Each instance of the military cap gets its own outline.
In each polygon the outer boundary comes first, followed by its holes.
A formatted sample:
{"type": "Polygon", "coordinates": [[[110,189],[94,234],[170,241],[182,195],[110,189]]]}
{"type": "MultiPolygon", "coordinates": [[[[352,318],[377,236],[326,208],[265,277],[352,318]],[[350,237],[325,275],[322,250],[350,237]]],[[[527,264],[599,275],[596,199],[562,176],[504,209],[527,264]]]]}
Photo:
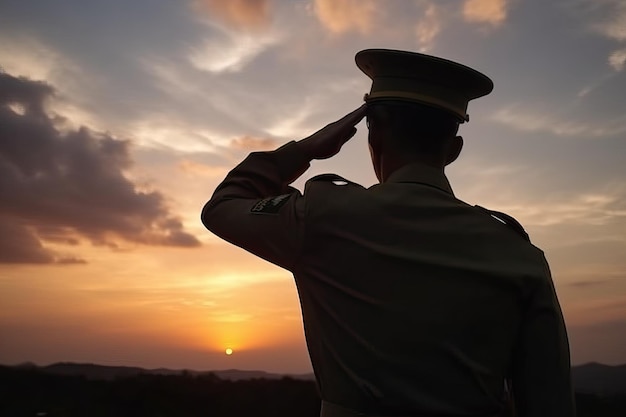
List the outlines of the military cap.
{"type": "Polygon", "coordinates": [[[489,94],[493,88],[493,82],[485,75],[473,69],[461,64],[441,58],[413,52],[382,49],[368,49],[357,52],[355,59],[357,66],[368,76],[372,79],[372,85],[370,93],[366,95],[365,102],[370,102],[382,100],[401,100],[412,101],[444,110],[452,113],[459,118],[460,122],[468,121],[467,106],[470,100],[489,94]]]}

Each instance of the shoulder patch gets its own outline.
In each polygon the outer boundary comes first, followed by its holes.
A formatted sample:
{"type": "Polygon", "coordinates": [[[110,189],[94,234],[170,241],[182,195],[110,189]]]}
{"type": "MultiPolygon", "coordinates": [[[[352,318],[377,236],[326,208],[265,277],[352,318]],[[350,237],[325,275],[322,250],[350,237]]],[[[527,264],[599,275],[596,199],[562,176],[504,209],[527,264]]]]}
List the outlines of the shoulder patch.
{"type": "Polygon", "coordinates": [[[251,213],[256,214],[277,214],[282,206],[288,201],[291,194],[282,195],[270,197],[257,201],[254,205],[250,210],[251,213]]]}
{"type": "Polygon", "coordinates": [[[527,241],[530,242],[529,236],[526,232],[521,224],[515,219],[511,216],[507,214],[497,211],[487,209],[481,206],[476,205],[475,207],[482,211],[484,213],[489,215],[496,220],[502,223],[515,232],[527,241]]]}

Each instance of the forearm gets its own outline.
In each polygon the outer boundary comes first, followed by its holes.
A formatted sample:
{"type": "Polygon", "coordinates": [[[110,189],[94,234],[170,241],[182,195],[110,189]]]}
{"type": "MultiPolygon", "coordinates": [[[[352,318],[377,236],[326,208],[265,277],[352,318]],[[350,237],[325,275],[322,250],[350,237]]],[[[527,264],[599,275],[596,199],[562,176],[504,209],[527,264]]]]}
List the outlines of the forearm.
{"type": "Polygon", "coordinates": [[[314,159],[325,159],[333,156],[341,149],[342,145],[352,137],[356,131],[355,125],[360,122],[365,115],[367,105],[363,105],[337,121],[326,126],[312,135],[297,142],[291,142],[271,152],[253,152],[247,158],[228,174],[224,181],[220,184],[203,210],[203,221],[213,207],[224,201],[232,199],[255,199],[280,195],[294,190],[287,187],[310,166],[310,161],[314,159]]]}

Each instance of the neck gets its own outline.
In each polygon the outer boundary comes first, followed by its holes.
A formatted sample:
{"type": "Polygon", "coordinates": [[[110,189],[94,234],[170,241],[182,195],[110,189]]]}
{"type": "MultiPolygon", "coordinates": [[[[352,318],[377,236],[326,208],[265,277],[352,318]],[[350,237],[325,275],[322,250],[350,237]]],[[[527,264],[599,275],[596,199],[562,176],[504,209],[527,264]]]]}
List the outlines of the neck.
{"type": "Polygon", "coordinates": [[[379,161],[379,170],[381,178],[378,179],[382,182],[381,183],[386,181],[395,171],[407,165],[414,164],[419,164],[431,167],[444,173],[444,165],[439,161],[435,161],[434,158],[429,158],[425,156],[400,156],[390,157],[382,155],[379,161]]]}

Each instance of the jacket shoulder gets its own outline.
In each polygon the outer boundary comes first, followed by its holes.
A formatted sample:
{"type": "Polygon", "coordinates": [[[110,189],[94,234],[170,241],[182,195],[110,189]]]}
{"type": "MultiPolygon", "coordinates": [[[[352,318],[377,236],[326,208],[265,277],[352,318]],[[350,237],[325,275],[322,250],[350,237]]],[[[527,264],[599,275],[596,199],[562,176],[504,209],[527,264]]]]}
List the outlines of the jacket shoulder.
{"type": "Polygon", "coordinates": [[[508,228],[516,233],[525,240],[530,243],[530,239],[528,234],[520,223],[516,219],[509,215],[505,213],[493,210],[488,209],[478,205],[473,206],[486,215],[490,216],[495,220],[507,226],[508,228]]]}
{"type": "Polygon", "coordinates": [[[323,174],[313,177],[307,181],[305,187],[309,187],[316,184],[328,184],[339,187],[346,186],[355,186],[360,188],[364,188],[359,184],[351,181],[345,178],[335,174],[327,173],[328,174],[323,174]]]}

